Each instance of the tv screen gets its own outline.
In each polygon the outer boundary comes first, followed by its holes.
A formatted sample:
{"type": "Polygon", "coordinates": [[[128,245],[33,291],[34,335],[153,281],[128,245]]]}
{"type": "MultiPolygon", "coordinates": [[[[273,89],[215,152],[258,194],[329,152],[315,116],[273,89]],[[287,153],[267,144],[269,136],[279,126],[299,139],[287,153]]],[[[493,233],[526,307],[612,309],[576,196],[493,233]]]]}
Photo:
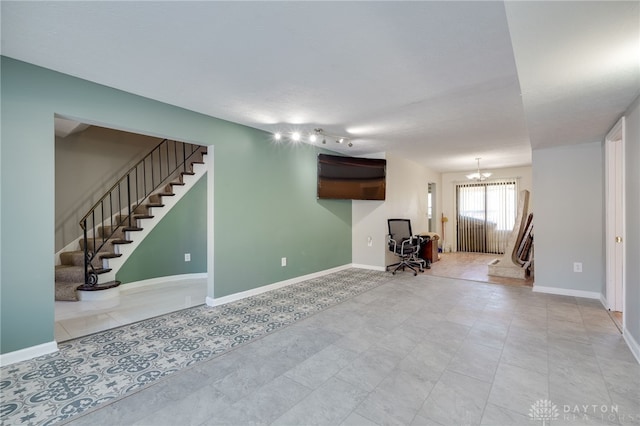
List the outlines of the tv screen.
{"type": "Polygon", "coordinates": [[[386,190],[386,160],[338,156],[325,154],[318,154],[318,171],[317,196],[321,199],[345,199],[368,200],[385,200],[386,190]]]}

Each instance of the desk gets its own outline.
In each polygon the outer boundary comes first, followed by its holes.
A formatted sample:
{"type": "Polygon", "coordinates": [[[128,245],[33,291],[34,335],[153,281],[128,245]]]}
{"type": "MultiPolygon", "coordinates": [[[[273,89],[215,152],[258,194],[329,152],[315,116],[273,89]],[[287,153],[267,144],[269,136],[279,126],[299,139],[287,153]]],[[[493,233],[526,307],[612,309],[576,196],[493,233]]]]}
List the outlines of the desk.
{"type": "Polygon", "coordinates": [[[435,233],[421,233],[420,236],[429,236],[429,241],[423,248],[421,254],[420,252],[420,257],[427,260],[432,263],[439,260],[438,251],[438,245],[439,235],[435,233]]]}

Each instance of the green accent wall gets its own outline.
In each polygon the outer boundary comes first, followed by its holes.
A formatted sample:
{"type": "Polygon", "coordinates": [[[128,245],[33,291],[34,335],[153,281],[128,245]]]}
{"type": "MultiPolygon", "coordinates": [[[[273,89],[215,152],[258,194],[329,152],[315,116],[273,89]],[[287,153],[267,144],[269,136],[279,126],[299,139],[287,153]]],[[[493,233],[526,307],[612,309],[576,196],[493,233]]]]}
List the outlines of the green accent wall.
{"type": "MultiPolygon", "coordinates": [[[[1,96],[0,195],[0,353],[6,353],[53,341],[54,337],[54,115],[75,119],[89,124],[210,146],[214,165],[214,188],[206,188],[207,197],[214,196],[214,281],[216,298],[304,275],[351,263],[351,202],[336,200],[320,201],[316,199],[316,157],[320,149],[310,145],[274,144],[267,133],[93,83],[1,56],[0,84],[1,96]],[[288,257],[288,267],[280,267],[280,257],[288,257]]],[[[175,230],[180,228],[190,207],[186,203],[166,225],[175,230]]],[[[121,275],[135,279],[149,274],[145,267],[136,266],[137,271],[122,271],[121,275]]],[[[166,244],[153,247],[156,259],[172,257],[166,244]]],[[[166,269],[167,275],[181,274],[178,263],[166,269]]]]}
{"type": "Polygon", "coordinates": [[[162,219],[138,246],[116,274],[116,279],[124,284],[154,278],[176,275],[199,273],[207,273],[207,180],[205,174],[180,200],[162,219]],[[184,262],[184,253],[191,253],[191,262],[184,262]]]}

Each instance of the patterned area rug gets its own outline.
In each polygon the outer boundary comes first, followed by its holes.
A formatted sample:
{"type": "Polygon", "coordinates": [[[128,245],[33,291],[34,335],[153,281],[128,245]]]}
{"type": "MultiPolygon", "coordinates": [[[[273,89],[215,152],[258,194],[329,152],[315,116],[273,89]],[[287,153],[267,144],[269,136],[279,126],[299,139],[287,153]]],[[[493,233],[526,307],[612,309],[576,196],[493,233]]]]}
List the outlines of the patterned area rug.
{"type": "Polygon", "coordinates": [[[237,346],[251,341],[382,284],[390,278],[386,273],[357,269],[348,269],[216,307],[198,306],[65,342],[59,345],[59,352],[34,359],[2,367],[0,385],[0,419],[2,424],[23,425],[48,425],[65,421],[77,414],[119,399],[179,370],[219,355],[237,346]]]}

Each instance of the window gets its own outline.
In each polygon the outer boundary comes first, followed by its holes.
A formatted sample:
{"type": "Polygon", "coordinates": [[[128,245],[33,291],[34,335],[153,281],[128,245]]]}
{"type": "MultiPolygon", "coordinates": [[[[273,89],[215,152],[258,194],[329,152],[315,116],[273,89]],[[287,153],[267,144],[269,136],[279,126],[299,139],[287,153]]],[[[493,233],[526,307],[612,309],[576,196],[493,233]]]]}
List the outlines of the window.
{"type": "Polygon", "coordinates": [[[517,212],[517,182],[513,180],[467,183],[456,185],[457,205],[457,241],[458,251],[493,253],[499,254],[504,253],[508,238],[514,226],[517,212]]]}
{"type": "Polygon", "coordinates": [[[435,204],[435,198],[436,184],[432,182],[428,182],[427,206],[428,232],[436,232],[436,226],[434,218],[435,204]]]}

